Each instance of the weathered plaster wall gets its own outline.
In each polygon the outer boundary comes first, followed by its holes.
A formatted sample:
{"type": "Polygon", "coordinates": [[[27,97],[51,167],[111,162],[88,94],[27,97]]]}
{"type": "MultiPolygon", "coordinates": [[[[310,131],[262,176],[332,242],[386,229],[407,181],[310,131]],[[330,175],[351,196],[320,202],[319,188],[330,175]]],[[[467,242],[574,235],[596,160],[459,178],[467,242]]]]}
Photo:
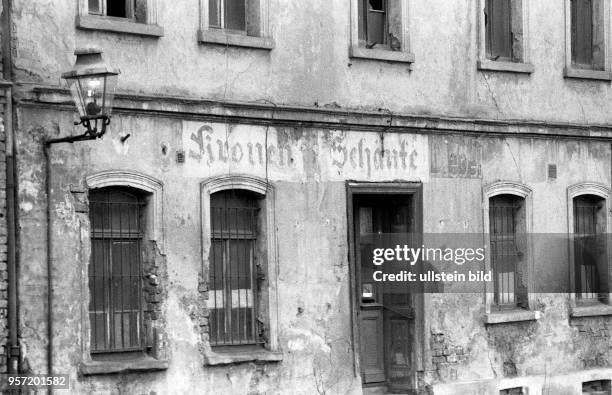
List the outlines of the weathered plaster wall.
{"type": "Polygon", "coordinates": [[[609,123],[612,118],[612,88],[609,82],[564,79],[565,53],[565,18],[563,1],[529,2],[528,23],[528,59],[536,67],[532,75],[477,71],[477,0],[447,1],[443,0],[409,1],[409,28],[411,47],[416,59],[410,72],[407,65],[348,58],[350,2],[331,2],[320,0],[306,2],[270,0],[270,26],[276,47],[271,51],[198,44],[197,39],[199,1],[195,0],[176,2],[158,1],[158,19],[165,31],[164,37],[157,39],[116,33],[84,31],[74,28],[78,1],[17,0],[13,3],[15,38],[15,71],[18,80],[54,86],[59,84],[61,72],[70,68],[75,60],[72,54],[75,47],[97,45],[105,51],[105,57],[123,72],[117,89],[124,91],[225,100],[252,101],[270,100],[274,103],[376,110],[383,107],[395,113],[448,115],[464,117],[558,121],[581,123],[609,123]]]}
{"type": "MultiPolygon", "coordinates": [[[[528,139],[396,133],[349,132],[287,127],[237,125],[145,116],[116,115],[107,135],[100,141],[54,146],[52,154],[52,194],[56,330],[54,359],[57,369],[69,373],[75,392],[187,392],[194,388],[216,393],[278,393],[289,387],[293,393],[313,394],[324,389],[329,393],[361,393],[360,378],[353,376],[345,180],[369,181],[411,180],[424,182],[424,227],[426,232],[482,232],[482,186],[497,180],[522,181],[534,190],[534,232],[567,232],[565,191],[569,185],[583,181],[595,181],[610,185],[611,148],[607,143],[592,141],[528,139]],[[88,298],[85,282],[88,248],[87,217],[76,213],[75,187],[82,186],[85,176],[107,169],[133,169],[161,180],[164,185],[165,257],[167,271],[161,310],[166,322],[167,354],[171,365],[167,372],[84,378],[77,374],[82,355],[86,304],[74,303],[88,298]],[[278,248],[279,338],[285,359],[279,364],[245,364],[205,368],[200,350],[198,283],[201,267],[200,182],[210,176],[241,173],[267,178],[275,185],[278,248]],[[546,179],[546,164],[558,164],[558,179],[546,179]],[[179,165],[174,158],[181,149],[187,161],[179,165]],[[119,139],[128,132],[131,136],[122,144],[119,139]]],[[[537,383],[550,372],[576,372],[588,367],[609,368],[612,356],[603,346],[609,343],[608,318],[569,320],[567,295],[538,295],[536,308],[544,317],[537,322],[484,328],[482,295],[431,295],[426,313],[427,358],[422,380],[442,392],[448,384],[478,380],[483,387],[518,375],[537,383]],[[601,355],[593,358],[593,350],[602,350],[601,355]]],[[[42,138],[76,133],[72,113],[23,107],[18,114],[22,132],[18,138],[21,234],[21,330],[27,361],[33,372],[46,371],[46,309],[43,302],[46,294],[45,205],[42,138]]]]}

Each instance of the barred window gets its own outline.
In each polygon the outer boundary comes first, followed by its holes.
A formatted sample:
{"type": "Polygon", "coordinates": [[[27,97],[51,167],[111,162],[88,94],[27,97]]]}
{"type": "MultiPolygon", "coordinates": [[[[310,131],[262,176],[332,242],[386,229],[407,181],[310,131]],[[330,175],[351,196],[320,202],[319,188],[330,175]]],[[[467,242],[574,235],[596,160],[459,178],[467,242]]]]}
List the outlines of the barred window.
{"type": "Polygon", "coordinates": [[[231,189],[210,194],[211,225],[210,278],[208,301],[211,307],[210,320],[210,337],[212,346],[250,345],[264,343],[258,338],[257,307],[257,280],[260,267],[256,261],[256,249],[258,236],[258,200],[255,194],[247,191],[231,189]]]}
{"type": "Polygon", "coordinates": [[[526,291],[523,266],[524,258],[524,247],[520,240],[520,233],[524,234],[524,211],[523,207],[524,199],[518,196],[510,195],[498,195],[490,198],[489,213],[490,238],[492,267],[494,275],[495,304],[500,307],[512,308],[518,306],[527,308],[526,291]]]}
{"type": "Polygon", "coordinates": [[[97,189],[90,192],[91,248],[91,262],[89,270],[89,283],[90,295],[89,312],[91,328],[91,353],[143,350],[141,295],[141,251],[143,236],[143,222],[142,209],[144,204],[142,198],[131,189],[118,187],[97,189]]]}
{"type": "MultiPolygon", "coordinates": [[[[607,266],[605,256],[605,237],[602,237],[602,212],[605,205],[605,200],[597,196],[583,195],[573,199],[574,222],[575,285],[577,297],[583,301],[597,301],[605,298],[604,296],[607,292],[607,266]]],[[[605,213],[603,216],[605,221],[605,213]]]]}

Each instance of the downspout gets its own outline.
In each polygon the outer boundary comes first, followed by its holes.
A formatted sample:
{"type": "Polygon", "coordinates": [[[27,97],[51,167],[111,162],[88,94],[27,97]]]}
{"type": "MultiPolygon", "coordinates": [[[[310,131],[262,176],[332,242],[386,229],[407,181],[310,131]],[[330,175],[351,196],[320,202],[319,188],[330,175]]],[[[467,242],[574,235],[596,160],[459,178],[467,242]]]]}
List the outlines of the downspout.
{"type": "Polygon", "coordinates": [[[7,271],[8,277],[7,296],[8,340],[7,351],[8,357],[7,364],[9,374],[14,374],[19,372],[20,350],[18,336],[18,313],[19,309],[18,296],[17,255],[16,248],[17,228],[16,224],[17,202],[15,160],[16,145],[14,135],[14,120],[13,113],[11,80],[13,82],[12,53],[11,14],[12,0],[2,0],[3,11],[2,16],[2,32],[3,73],[6,102],[4,124],[5,128],[6,174],[6,196],[7,212],[6,216],[7,226],[7,271]]]}
{"type": "MultiPolygon", "coordinates": [[[[48,342],[47,347],[47,376],[53,376],[53,313],[52,305],[53,297],[52,293],[53,289],[52,274],[53,259],[51,219],[51,186],[50,177],[51,173],[50,168],[51,164],[49,152],[51,143],[48,139],[44,144],[45,168],[46,173],[45,178],[46,204],[46,223],[47,233],[46,242],[47,264],[47,338],[48,342]]],[[[48,393],[51,394],[53,393],[52,387],[49,387],[48,393]]]]}
{"type": "MultiPolygon", "coordinates": [[[[46,202],[46,225],[47,231],[46,240],[47,262],[47,335],[48,340],[47,349],[47,376],[53,376],[53,321],[53,281],[52,270],[54,266],[53,250],[52,224],[51,211],[51,170],[50,149],[53,144],[64,143],[72,143],[78,141],[92,140],[101,137],[102,134],[90,134],[86,133],[82,135],[65,137],[45,140],[43,149],[45,158],[45,180],[46,202]]],[[[53,394],[53,388],[49,386],[48,393],[53,394]]]]}

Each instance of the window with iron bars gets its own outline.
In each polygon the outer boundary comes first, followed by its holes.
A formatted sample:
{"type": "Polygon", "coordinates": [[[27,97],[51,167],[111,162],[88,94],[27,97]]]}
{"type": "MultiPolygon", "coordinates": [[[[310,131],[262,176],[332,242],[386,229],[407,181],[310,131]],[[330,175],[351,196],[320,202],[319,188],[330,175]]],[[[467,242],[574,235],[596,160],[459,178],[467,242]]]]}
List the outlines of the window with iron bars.
{"type": "Polygon", "coordinates": [[[513,195],[499,195],[490,198],[489,210],[489,216],[491,255],[491,261],[494,277],[495,304],[501,308],[527,307],[526,289],[521,275],[524,271],[522,266],[524,253],[519,237],[519,233],[524,231],[524,219],[520,217],[524,215],[523,205],[524,199],[513,195]]]}
{"type": "Polygon", "coordinates": [[[89,312],[91,328],[91,353],[120,352],[143,350],[143,330],[141,297],[142,293],[141,272],[143,229],[143,221],[142,210],[144,203],[140,196],[128,188],[101,188],[90,192],[91,250],[91,261],[89,269],[89,285],[90,295],[89,312]]]}
{"type": "Polygon", "coordinates": [[[264,343],[259,336],[259,325],[257,308],[259,265],[256,264],[258,231],[258,215],[259,211],[258,200],[255,195],[247,191],[231,189],[214,193],[210,195],[211,225],[211,248],[209,260],[210,264],[209,272],[210,280],[208,300],[210,311],[209,317],[211,346],[255,345],[264,343]]]}
{"type": "Polygon", "coordinates": [[[604,299],[607,292],[607,266],[605,256],[605,239],[602,235],[601,218],[605,200],[597,196],[583,195],[573,199],[574,221],[574,243],[575,265],[575,288],[576,296],[583,302],[596,302],[604,299]]]}

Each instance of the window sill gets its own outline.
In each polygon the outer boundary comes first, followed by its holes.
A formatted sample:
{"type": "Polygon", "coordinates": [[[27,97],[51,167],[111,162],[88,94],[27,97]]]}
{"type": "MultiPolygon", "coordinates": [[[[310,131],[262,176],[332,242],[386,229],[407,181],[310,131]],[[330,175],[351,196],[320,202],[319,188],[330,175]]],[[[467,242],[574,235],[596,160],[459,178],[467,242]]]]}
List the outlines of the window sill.
{"type": "Polygon", "coordinates": [[[566,67],[564,70],[564,77],[566,78],[585,79],[607,81],[612,81],[612,72],[608,71],[596,70],[583,69],[571,68],[566,67]]]}
{"type": "Polygon", "coordinates": [[[358,58],[363,59],[387,61],[391,62],[406,63],[412,63],[415,61],[415,57],[413,53],[409,52],[387,50],[381,49],[370,49],[358,46],[350,46],[349,56],[352,58],[358,58]]]}
{"type": "Polygon", "coordinates": [[[589,305],[580,305],[572,307],[571,310],[570,317],[575,318],[583,317],[602,316],[612,315],[612,306],[602,303],[597,304],[589,305]]]}
{"type": "Polygon", "coordinates": [[[128,20],[122,20],[119,18],[111,18],[102,16],[86,15],[78,15],[76,24],[78,28],[88,30],[109,31],[107,32],[124,33],[144,36],[157,37],[162,37],[164,34],[164,28],[155,24],[148,24],[135,22],[128,20]]]}
{"type": "Polygon", "coordinates": [[[503,311],[491,313],[485,315],[485,324],[489,325],[515,322],[534,321],[538,319],[539,315],[537,311],[523,310],[516,309],[514,310],[503,311]]]}
{"type": "Polygon", "coordinates": [[[271,50],[273,49],[275,45],[272,38],[264,37],[258,37],[227,33],[221,30],[206,30],[200,29],[198,32],[198,40],[200,43],[224,45],[241,47],[258,49],[271,50]]]}
{"type": "Polygon", "coordinates": [[[262,349],[257,350],[239,350],[227,352],[223,352],[205,351],[204,356],[205,365],[221,365],[244,362],[279,362],[283,360],[283,353],[280,351],[273,351],[262,349]]]}
{"type": "Polygon", "coordinates": [[[525,63],[502,61],[485,60],[477,61],[477,66],[478,70],[488,71],[509,72],[513,73],[530,74],[534,72],[534,68],[533,64],[529,63],[525,63]]]}
{"type": "Polygon", "coordinates": [[[165,370],[168,368],[168,360],[160,360],[150,357],[144,356],[137,359],[125,360],[97,360],[82,362],[80,366],[80,371],[82,375],[99,375],[120,373],[133,372],[141,372],[165,370]]]}

